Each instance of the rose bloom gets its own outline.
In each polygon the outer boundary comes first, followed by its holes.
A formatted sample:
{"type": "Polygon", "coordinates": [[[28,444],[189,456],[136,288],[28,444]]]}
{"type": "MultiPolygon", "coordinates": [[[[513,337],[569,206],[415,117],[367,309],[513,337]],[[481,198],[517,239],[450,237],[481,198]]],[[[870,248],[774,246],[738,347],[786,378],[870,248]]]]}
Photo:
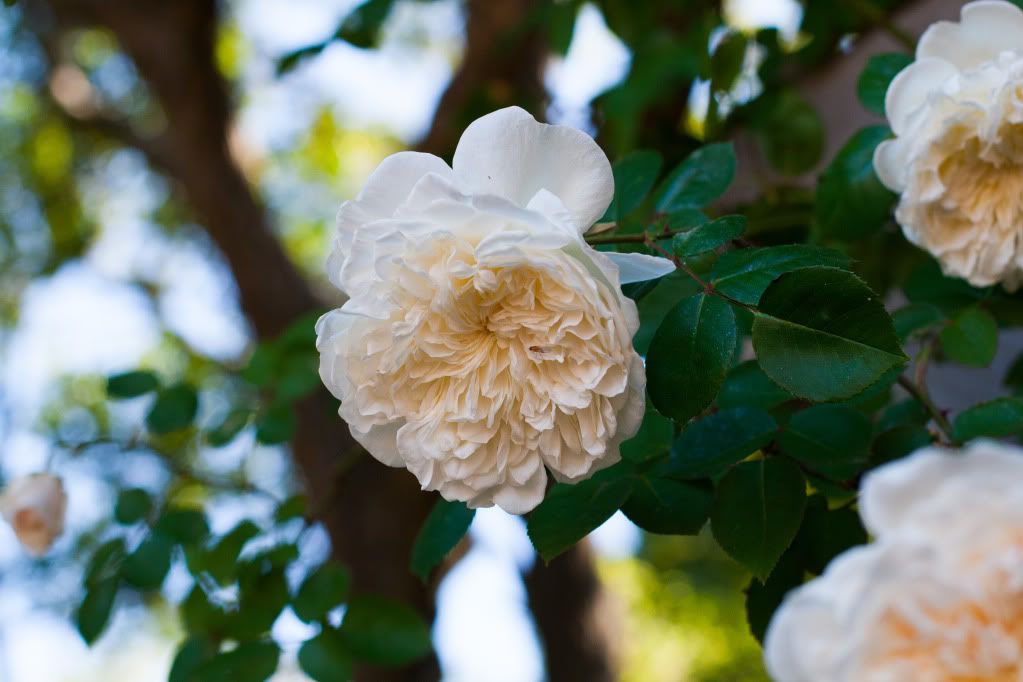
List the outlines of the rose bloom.
{"type": "Polygon", "coordinates": [[[849,550],[834,560],[823,575],[789,594],[772,620],[764,643],[767,667],[776,682],[1017,682],[1023,679],[1023,485],[1023,449],[980,440],[961,453],[930,447],[867,474],[860,497],[860,511],[867,529],[877,538],[873,544],[849,550]]]}
{"type": "Polygon", "coordinates": [[[602,216],[613,197],[614,183],[608,159],[592,139],[576,129],[540,124],[520,108],[507,108],[480,118],[468,127],[458,144],[451,167],[436,156],[405,151],[386,158],[367,181],[357,199],[341,206],[337,221],[337,237],[328,265],[329,277],[350,299],[317,323],[321,378],[341,403],[340,412],[356,440],[385,465],[409,468],[424,488],[477,508],[496,504],[512,514],[528,512],[544,498],[548,468],[558,481],[576,482],[620,460],[619,444],[636,433],[644,414],[645,369],[630,340],[639,326],[635,304],[621,293],[621,283],[656,278],[675,269],[669,260],[638,254],[598,253],[585,243],[582,234],[602,216]]]}
{"type": "Polygon", "coordinates": [[[56,538],[63,532],[67,498],[60,479],[48,474],[35,474],[16,480],[8,485],[0,495],[0,512],[6,522],[10,524],[18,539],[28,552],[35,556],[42,556],[50,547],[56,538]]]}
{"type": "Polygon", "coordinates": [[[936,256],[946,274],[962,278],[978,287],[1001,283],[1010,291],[1017,290],[1023,277],[1023,46],[1023,11],[1009,2],[984,0],[963,6],[961,23],[937,22],[926,31],[918,44],[915,61],[895,77],[886,93],[886,113],[896,137],[878,146],[873,162],[881,182],[901,195],[895,215],[908,239],[936,256]]]}

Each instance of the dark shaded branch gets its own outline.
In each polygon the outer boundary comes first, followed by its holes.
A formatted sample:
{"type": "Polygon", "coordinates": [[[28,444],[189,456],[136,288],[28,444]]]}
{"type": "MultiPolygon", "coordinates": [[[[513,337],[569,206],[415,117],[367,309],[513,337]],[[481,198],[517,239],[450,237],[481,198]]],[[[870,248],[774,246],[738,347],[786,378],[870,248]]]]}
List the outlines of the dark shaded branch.
{"type": "Polygon", "coordinates": [[[546,43],[536,20],[536,11],[541,5],[540,0],[466,0],[466,46],[461,64],[439,101],[429,131],[417,145],[417,150],[443,156],[451,154],[462,129],[474,119],[495,109],[514,104],[523,107],[542,119],[541,105],[545,98],[542,74],[547,56],[546,43]]]}
{"type": "Polygon", "coordinates": [[[612,629],[618,622],[608,614],[609,605],[601,584],[594,571],[592,550],[588,542],[583,541],[545,565],[539,558],[531,572],[525,576],[529,605],[533,613],[544,649],[548,679],[552,682],[612,682],[617,679],[617,652],[614,644],[618,639],[612,629]]]}

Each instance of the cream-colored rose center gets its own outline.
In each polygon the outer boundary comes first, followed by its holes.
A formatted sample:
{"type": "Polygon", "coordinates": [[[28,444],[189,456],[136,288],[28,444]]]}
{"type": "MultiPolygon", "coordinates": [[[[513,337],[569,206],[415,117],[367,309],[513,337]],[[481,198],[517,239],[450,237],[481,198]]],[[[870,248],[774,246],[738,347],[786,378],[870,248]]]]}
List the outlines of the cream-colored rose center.
{"type": "MultiPolygon", "coordinates": [[[[1000,145],[984,147],[976,135],[956,140],[959,148],[948,156],[939,166],[938,173],[945,190],[941,198],[931,205],[935,213],[950,212],[958,215],[968,224],[976,224],[1015,234],[1023,233],[1023,125],[1003,125],[999,135],[1000,145]]],[[[962,131],[953,131],[950,137],[962,138],[962,131]]]]}
{"type": "Polygon", "coordinates": [[[389,298],[394,305],[388,321],[370,323],[366,358],[349,358],[349,372],[357,389],[356,402],[341,406],[347,419],[357,426],[364,415],[375,413],[406,422],[397,434],[398,450],[426,488],[460,481],[475,491],[512,482],[520,485],[534,477],[544,463],[567,478],[585,474],[617,431],[616,412],[625,401],[630,363],[634,356],[616,295],[578,260],[562,251],[541,250],[522,257],[501,257],[499,265],[477,262],[473,243],[449,237],[406,257],[387,274],[394,287],[389,298]]]}
{"type": "Polygon", "coordinates": [[[962,595],[937,595],[934,603],[915,603],[894,607],[885,613],[876,632],[876,641],[880,643],[880,650],[867,669],[884,672],[869,679],[888,680],[904,679],[916,682],[1019,682],[1023,677],[1023,552],[1018,541],[1000,549],[989,548],[984,552],[966,560],[962,578],[962,595]]]}

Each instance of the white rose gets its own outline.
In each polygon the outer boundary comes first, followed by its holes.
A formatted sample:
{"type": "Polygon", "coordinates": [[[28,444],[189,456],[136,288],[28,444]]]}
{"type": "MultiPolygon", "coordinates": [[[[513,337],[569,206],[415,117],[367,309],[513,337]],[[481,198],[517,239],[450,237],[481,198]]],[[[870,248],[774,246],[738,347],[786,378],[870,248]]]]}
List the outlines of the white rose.
{"type": "Polygon", "coordinates": [[[60,479],[48,474],[36,474],[16,480],[8,485],[0,495],[0,512],[6,522],[10,524],[18,539],[30,554],[37,556],[44,555],[56,538],[63,532],[67,498],[60,479]]]}
{"type": "Polygon", "coordinates": [[[978,287],[1001,283],[1012,292],[1023,282],[1023,11],[1011,3],[997,0],[983,0],[963,6],[961,23],[937,22],[927,29],[917,46],[916,61],[897,75],[886,92],[886,113],[896,137],[877,147],[873,163],[882,182],[901,195],[895,217],[909,240],[934,254],[946,274],[963,278],[978,287]]]}
{"type": "Polygon", "coordinates": [[[621,283],[655,278],[674,270],[671,261],[638,254],[597,253],[581,236],[605,211],[613,195],[613,176],[605,155],[591,138],[576,129],[540,124],[518,107],[487,114],[469,126],[458,143],[451,168],[436,156],[404,151],[384,159],[355,200],[344,204],[339,211],[336,243],[327,267],[332,281],[350,298],[341,308],[322,317],[317,326],[321,378],[341,403],[340,413],[355,437],[373,456],[388,465],[408,468],[425,488],[478,508],[495,504],[512,513],[528,512],[544,498],[548,467],[558,481],[577,481],[619,460],[619,444],[636,433],[644,413],[645,368],[630,342],[639,325],[635,305],[620,292],[621,283]]]}
{"type": "Polygon", "coordinates": [[[823,575],[789,594],[772,620],[765,641],[765,659],[771,675],[778,682],[944,682],[972,680],[993,682],[1023,680],[1023,475],[1023,450],[980,440],[961,453],[928,447],[909,457],[877,469],[865,478],[859,506],[867,527],[877,538],[874,544],[849,550],[833,562],[823,575]]]}

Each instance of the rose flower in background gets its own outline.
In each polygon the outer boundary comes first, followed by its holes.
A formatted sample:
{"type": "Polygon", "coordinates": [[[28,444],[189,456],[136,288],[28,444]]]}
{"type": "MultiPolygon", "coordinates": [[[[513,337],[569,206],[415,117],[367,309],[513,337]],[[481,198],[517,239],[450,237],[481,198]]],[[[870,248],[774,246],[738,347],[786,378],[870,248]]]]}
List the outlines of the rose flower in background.
{"type": "Polygon", "coordinates": [[[963,6],[961,23],[937,22],[926,31],[917,45],[916,61],[901,72],[890,85],[885,102],[886,113],[896,137],[879,145],[873,163],[882,182],[902,196],[895,215],[908,239],[936,256],[945,272],[981,287],[1000,283],[1013,292],[1023,280],[1023,30],[1023,10],[1008,2],[983,0],[963,6]]]}
{"type": "Polygon", "coordinates": [[[543,499],[549,469],[559,481],[578,481],[619,460],[619,444],[635,434],[644,416],[645,367],[631,344],[639,323],[635,304],[621,293],[620,284],[659,277],[675,269],[670,260],[634,253],[597,253],[581,236],[604,214],[615,192],[610,163],[595,141],[577,129],[541,124],[517,107],[486,115],[469,126],[459,142],[451,167],[433,155],[405,152],[384,159],[358,197],[340,208],[336,243],[328,265],[330,278],[350,298],[343,307],[323,317],[317,326],[322,380],[342,402],[340,413],[369,452],[387,465],[408,467],[424,488],[475,507],[497,505],[512,513],[527,513],[543,499]]]}
{"type": "Polygon", "coordinates": [[[46,553],[55,540],[63,532],[67,502],[67,498],[60,478],[47,474],[35,474],[17,480],[8,485],[0,495],[0,512],[6,522],[10,524],[20,542],[31,555],[40,556],[46,553]]]}
{"type": "Polygon", "coordinates": [[[867,474],[860,495],[860,514],[868,531],[877,539],[872,545],[852,549],[835,559],[823,575],[791,593],[774,616],[764,645],[768,668],[776,682],[939,682],[957,680],[997,681],[1018,680],[1023,674],[1023,555],[1023,449],[980,440],[961,452],[929,447],[867,474]]]}

